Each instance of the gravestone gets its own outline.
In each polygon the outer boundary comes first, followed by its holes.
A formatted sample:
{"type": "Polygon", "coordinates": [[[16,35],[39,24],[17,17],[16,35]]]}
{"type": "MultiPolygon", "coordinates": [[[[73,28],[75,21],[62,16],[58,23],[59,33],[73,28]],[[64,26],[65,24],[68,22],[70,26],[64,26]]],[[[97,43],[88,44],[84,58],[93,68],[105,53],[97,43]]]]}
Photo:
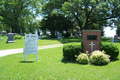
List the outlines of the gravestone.
{"type": "Polygon", "coordinates": [[[101,36],[101,31],[99,30],[84,30],[82,31],[83,37],[83,42],[84,48],[83,52],[85,53],[87,51],[90,53],[95,50],[100,50],[101,36]]]}
{"type": "Polygon", "coordinates": [[[6,42],[7,43],[14,43],[15,42],[14,39],[14,34],[12,33],[8,33],[8,38],[6,42]]]}
{"type": "Polygon", "coordinates": [[[71,33],[71,37],[73,38],[73,33],[71,33]]]}
{"type": "Polygon", "coordinates": [[[55,31],[55,36],[57,36],[57,31],[55,31]]]}
{"type": "Polygon", "coordinates": [[[62,33],[58,33],[58,35],[57,39],[62,39],[63,37],[62,38],[62,33]]]}
{"type": "Polygon", "coordinates": [[[38,38],[38,39],[42,39],[42,37],[39,30],[37,30],[38,38]]]}
{"type": "Polygon", "coordinates": [[[76,31],[75,34],[75,38],[78,38],[78,35],[76,31]]]}
{"type": "Polygon", "coordinates": [[[26,56],[29,54],[36,54],[36,61],[38,61],[38,35],[36,34],[25,34],[25,46],[24,50],[25,62],[26,60],[26,56]]]}
{"type": "Polygon", "coordinates": [[[46,37],[48,37],[52,34],[51,33],[47,28],[46,30],[46,37]]]}
{"type": "Polygon", "coordinates": [[[24,35],[22,31],[22,29],[20,29],[20,33],[18,34],[23,35],[24,35]]]}
{"type": "Polygon", "coordinates": [[[114,43],[114,39],[115,38],[111,37],[111,42],[114,43]]]}
{"type": "Polygon", "coordinates": [[[6,31],[2,31],[2,36],[6,36],[6,31]]]}
{"type": "Polygon", "coordinates": [[[118,42],[118,35],[114,35],[114,42],[118,42]]]}
{"type": "Polygon", "coordinates": [[[42,39],[42,38],[41,34],[39,37],[38,35],[38,39],[42,39]]]}
{"type": "Polygon", "coordinates": [[[21,37],[23,34],[24,33],[20,33],[21,37]]]}

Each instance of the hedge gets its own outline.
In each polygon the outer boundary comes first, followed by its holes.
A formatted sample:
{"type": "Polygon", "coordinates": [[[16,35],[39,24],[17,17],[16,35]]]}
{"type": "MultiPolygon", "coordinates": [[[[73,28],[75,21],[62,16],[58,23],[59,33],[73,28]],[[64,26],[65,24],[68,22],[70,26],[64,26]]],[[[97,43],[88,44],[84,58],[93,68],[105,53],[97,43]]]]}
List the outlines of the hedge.
{"type": "Polygon", "coordinates": [[[116,59],[119,54],[119,50],[116,45],[110,42],[101,42],[101,51],[104,50],[106,55],[107,53],[110,57],[110,59],[116,59]]]}
{"type": "Polygon", "coordinates": [[[65,59],[72,60],[76,60],[76,57],[74,56],[78,56],[80,53],[81,52],[82,52],[81,44],[79,43],[67,43],[69,44],[65,44],[63,47],[63,55],[65,59]]]}

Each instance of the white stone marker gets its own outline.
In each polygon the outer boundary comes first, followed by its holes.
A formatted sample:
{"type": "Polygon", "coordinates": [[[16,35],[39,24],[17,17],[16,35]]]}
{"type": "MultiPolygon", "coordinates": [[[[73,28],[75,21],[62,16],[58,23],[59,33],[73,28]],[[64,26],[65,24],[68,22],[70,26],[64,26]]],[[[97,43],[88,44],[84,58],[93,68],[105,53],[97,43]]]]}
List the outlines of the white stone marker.
{"type": "Polygon", "coordinates": [[[91,44],[88,45],[91,45],[91,51],[93,51],[93,45],[96,45],[94,44],[93,43],[92,41],[91,44]]]}
{"type": "Polygon", "coordinates": [[[111,37],[111,42],[114,43],[114,37],[111,37]]]}
{"type": "Polygon", "coordinates": [[[36,54],[36,61],[38,61],[38,35],[36,34],[25,34],[25,46],[24,50],[25,62],[26,60],[26,55],[31,54],[36,54]]]}

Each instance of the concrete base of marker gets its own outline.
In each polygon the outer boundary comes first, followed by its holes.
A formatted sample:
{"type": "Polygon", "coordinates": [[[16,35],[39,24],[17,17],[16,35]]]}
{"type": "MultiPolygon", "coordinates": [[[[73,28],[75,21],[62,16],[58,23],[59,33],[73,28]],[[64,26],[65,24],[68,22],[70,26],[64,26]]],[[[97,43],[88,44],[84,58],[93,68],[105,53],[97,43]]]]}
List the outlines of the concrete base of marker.
{"type": "Polygon", "coordinates": [[[57,37],[57,39],[63,39],[63,37],[57,37]]]}
{"type": "Polygon", "coordinates": [[[119,42],[119,40],[114,40],[114,42],[119,42]]]}
{"type": "Polygon", "coordinates": [[[15,41],[6,41],[6,43],[15,43],[15,41]]]}

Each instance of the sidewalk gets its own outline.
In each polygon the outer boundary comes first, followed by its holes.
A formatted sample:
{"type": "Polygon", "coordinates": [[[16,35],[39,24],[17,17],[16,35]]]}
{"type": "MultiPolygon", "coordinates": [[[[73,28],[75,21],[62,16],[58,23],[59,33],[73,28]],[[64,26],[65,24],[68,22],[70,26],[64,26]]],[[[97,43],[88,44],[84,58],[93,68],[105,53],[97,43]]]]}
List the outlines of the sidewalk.
{"type": "MultiPolygon", "coordinates": [[[[0,50],[0,57],[12,54],[21,53],[23,52],[23,48],[18,48],[20,49],[12,49],[4,50],[0,50]]],[[[41,46],[38,46],[38,50],[51,48],[60,47],[64,45],[61,44],[55,44],[51,45],[41,46]]]]}

